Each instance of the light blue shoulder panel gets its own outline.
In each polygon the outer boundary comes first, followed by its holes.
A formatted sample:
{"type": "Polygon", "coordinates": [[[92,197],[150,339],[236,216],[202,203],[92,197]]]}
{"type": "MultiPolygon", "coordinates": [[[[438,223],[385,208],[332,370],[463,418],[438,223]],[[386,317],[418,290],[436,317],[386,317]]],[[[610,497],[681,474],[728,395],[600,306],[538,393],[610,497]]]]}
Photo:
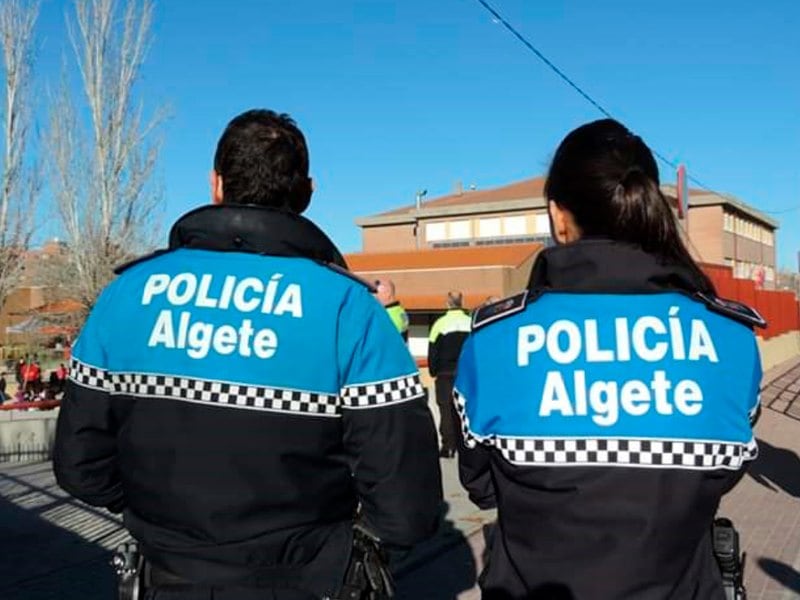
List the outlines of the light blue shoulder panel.
{"type": "Polygon", "coordinates": [[[94,366],[105,370],[112,390],[137,396],[178,398],[193,401],[335,417],[344,403],[339,396],[370,406],[406,398],[420,389],[416,367],[381,306],[359,282],[307,259],[183,249],[150,259],[123,272],[101,296],[73,350],[79,377],[89,378],[88,372],[79,372],[94,366]],[[381,392],[371,394],[350,388],[357,384],[382,384],[381,392]]]}
{"type": "Polygon", "coordinates": [[[471,442],[482,441],[498,446],[510,461],[522,464],[627,464],[697,468],[736,468],[756,453],[750,418],[757,406],[762,369],[754,335],[748,327],[707,309],[705,305],[681,294],[613,295],[548,293],[528,305],[525,310],[476,331],[467,341],[458,368],[455,396],[471,442]]]}

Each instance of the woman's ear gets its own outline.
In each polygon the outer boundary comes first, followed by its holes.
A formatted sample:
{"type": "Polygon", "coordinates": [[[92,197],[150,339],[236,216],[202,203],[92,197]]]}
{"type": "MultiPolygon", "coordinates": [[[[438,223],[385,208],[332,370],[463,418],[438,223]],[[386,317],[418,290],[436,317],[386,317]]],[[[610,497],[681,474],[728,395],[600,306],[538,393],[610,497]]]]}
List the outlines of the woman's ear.
{"type": "Polygon", "coordinates": [[[548,203],[548,209],[550,217],[551,234],[555,242],[559,244],[563,244],[567,242],[567,226],[564,211],[556,202],[549,200],[548,203]]]}
{"type": "Polygon", "coordinates": [[[548,200],[548,209],[550,216],[551,233],[555,242],[559,244],[564,244],[579,240],[582,236],[582,232],[580,228],[577,224],[572,213],[559,205],[554,200],[548,200]]]}

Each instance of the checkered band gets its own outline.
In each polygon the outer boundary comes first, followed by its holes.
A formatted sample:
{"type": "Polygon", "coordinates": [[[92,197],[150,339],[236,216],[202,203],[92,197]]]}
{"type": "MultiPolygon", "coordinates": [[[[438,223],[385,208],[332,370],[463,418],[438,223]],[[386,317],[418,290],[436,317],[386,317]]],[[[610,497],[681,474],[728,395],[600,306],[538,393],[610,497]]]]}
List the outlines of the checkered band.
{"type": "Polygon", "coordinates": [[[343,387],[340,394],[343,407],[353,409],[368,408],[399,403],[423,396],[426,392],[420,381],[418,373],[390,380],[367,384],[362,384],[343,387]]]}
{"type": "Polygon", "coordinates": [[[489,440],[509,462],[519,465],[534,466],[626,466],[652,468],[672,468],[702,470],[727,469],[735,470],[741,468],[745,462],[756,458],[758,450],[754,439],[748,444],[718,442],[622,439],[593,439],[589,438],[559,439],[503,438],[497,437],[489,440]]]}
{"type": "Polygon", "coordinates": [[[304,415],[334,417],[339,416],[339,405],[337,396],[303,391],[173,376],[130,373],[112,373],[111,380],[114,394],[153,398],[165,398],[204,403],[219,406],[235,407],[304,414],[304,415]]]}
{"type": "Polygon", "coordinates": [[[455,387],[453,390],[453,400],[455,407],[461,426],[462,436],[466,446],[469,448],[474,448],[477,443],[476,437],[471,433],[469,426],[469,419],[466,413],[466,401],[455,387]]]}
{"type": "Polygon", "coordinates": [[[109,391],[109,381],[108,372],[100,368],[89,365],[80,361],[73,357],[70,362],[70,367],[69,378],[78,385],[103,391],[109,391]]]}

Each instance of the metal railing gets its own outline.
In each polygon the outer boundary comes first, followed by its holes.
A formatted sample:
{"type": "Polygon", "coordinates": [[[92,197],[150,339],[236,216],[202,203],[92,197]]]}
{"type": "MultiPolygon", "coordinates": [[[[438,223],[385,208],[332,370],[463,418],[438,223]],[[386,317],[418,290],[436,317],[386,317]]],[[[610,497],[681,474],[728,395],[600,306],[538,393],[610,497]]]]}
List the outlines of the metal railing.
{"type": "Polygon", "coordinates": [[[52,460],[52,447],[48,444],[39,444],[35,443],[21,444],[0,448],[0,463],[35,462],[52,460]]]}

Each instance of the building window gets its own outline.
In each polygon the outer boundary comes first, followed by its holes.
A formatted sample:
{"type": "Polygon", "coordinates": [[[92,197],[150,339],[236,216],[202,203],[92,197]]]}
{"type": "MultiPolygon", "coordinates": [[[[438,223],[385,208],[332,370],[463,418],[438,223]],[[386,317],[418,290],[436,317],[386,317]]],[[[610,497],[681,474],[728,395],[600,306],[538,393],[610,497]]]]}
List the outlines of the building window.
{"type": "Polygon", "coordinates": [[[766,271],[765,278],[766,281],[773,282],[775,279],[775,275],[774,268],[770,267],[766,267],[766,271]]]}
{"type": "Polygon", "coordinates": [[[503,234],[507,236],[518,236],[527,234],[526,217],[524,215],[520,216],[507,217],[503,218],[503,234]]]}
{"type": "Polygon", "coordinates": [[[734,218],[732,214],[728,212],[724,213],[723,224],[724,231],[729,232],[733,232],[734,227],[733,226],[733,222],[734,218]]]}
{"type": "Polygon", "coordinates": [[[549,216],[546,214],[536,214],[535,217],[535,234],[544,234],[549,235],[550,231],[550,227],[549,216]]]}
{"type": "Polygon", "coordinates": [[[480,246],[499,245],[506,244],[539,243],[548,246],[552,245],[552,238],[548,235],[526,235],[524,236],[508,237],[506,236],[494,238],[487,238],[476,240],[475,245],[480,246]]]}
{"type": "Polygon", "coordinates": [[[470,240],[456,240],[454,241],[445,241],[435,242],[430,245],[434,248],[447,248],[462,247],[466,247],[470,245],[470,240]]]}
{"type": "Polygon", "coordinates": [[[434,242],[444,240],[446,239],[447,235],[445,222],[439,222],[435,223],[428,223],[425,227],[425,236],[427,242],[434,242]]]}
{"type": "Polygon", "coordinates": [[[460,221],[453,221],[448,223],[449,234],[447,238],[451,240],[464,239],[472,238],[471,221],[467,220],[460,221]]]}
{"type": "Polygon", "coordinates": [[[497,237],[501,235],[501,228],[502,222],[500,218],[486,218],[484,219],[480,219],[478,223],[478,237],[482,238],[493,237],[497,237]]]}

